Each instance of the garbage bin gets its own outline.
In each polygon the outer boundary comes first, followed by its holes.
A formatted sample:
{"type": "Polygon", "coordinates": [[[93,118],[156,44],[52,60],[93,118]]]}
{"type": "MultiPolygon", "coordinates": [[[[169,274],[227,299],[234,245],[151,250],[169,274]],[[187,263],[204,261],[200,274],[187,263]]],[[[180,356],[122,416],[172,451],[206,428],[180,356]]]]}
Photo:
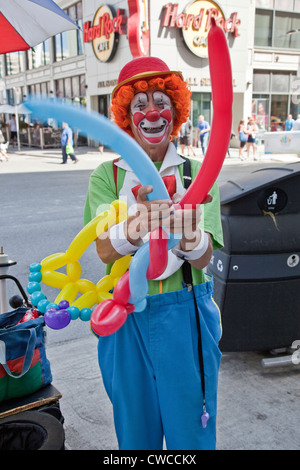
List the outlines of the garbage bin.
{"type": "Polygon", "coordinates": [[[277,168],[267,168],[256,171],[237,179],[227,181],[220,188],[222,222],[224,237],[224,248],[215,252],[207,271],[215,277],[215,299],[221,310],[223,330],[220,347],[223,352],[238,351],[270,350],[275,348],[290,347],[295,340],[300,340],[300,304],[299,300],[300,288],[300,162],[277,168]]]}

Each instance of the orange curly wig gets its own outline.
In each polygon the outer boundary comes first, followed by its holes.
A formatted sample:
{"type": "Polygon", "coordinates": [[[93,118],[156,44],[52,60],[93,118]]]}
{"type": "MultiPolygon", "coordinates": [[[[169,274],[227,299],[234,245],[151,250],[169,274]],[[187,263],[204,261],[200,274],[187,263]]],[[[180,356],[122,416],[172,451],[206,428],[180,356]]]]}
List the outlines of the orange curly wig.
{"type": "Polygon", "coordinates": [[[133,137],[130,124],[130,113],[129,115],[130,104],[135,94],[139,92],[145,92],[149,89],[154,89],[165,92],[169,97],[175,109],[175,116],[172,135],[176,137],[182,124],[187,121],[190,113],[190,107],[191,93],[186,83],[177,74],[172,74],[164,78],[153,78],[149,80],[140,80],[131,85],[125,85],[120,88],[115,96],[112,100],[111,108],[113,115],[114,122],[123,130],[133,137]]]}

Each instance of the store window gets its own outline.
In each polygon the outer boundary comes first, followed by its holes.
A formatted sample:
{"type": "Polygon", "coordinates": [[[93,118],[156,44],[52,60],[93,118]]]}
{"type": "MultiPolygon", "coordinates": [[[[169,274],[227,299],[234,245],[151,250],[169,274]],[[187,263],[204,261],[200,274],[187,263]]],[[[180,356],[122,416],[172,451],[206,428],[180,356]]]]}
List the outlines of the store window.
{"type": "Polygon", "coordinates": [[[256,4],[255,27],[255,46],[262,47],[273,47],[285,49],[300,49],[300,34],[296,34],[300,27],[300,0],[257,0],[256,4]]]}
{"type": "Polygon", "coordinates": [[[295,99],[294,84],[297,75],[293,73],[254,71],[253,82],[252,114],[256,121],[261,131],[280,130],[284,130],[284,125],[287,115],[291,113],[295,119],[298,113],[298,100],[295,99]]]}
{"type": "MultiPolygon", "coordinates": [[[[83,35],[82,30],[76,30],[66,31],[55,36],[54,41],[54,59],[56,62],[60,61],[83,54],[83,35]]],[[[83,29],[83,23],[82,2],[78,2],[78,3],[72,6],[65,10],[72,20],[76,23],[83,29]]]]}

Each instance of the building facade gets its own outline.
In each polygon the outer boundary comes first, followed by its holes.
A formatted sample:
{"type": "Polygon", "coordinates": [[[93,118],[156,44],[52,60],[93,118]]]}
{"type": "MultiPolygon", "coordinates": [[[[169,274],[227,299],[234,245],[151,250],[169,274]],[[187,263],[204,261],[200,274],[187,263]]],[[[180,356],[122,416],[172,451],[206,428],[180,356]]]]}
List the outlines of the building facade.
{"type": "Polygon", "coordinates": [[[77,2],[66,0],[57,0],[58,4],[80,25],[81,31],[68,31],[46,41],[33,50],[1,56],[0,79],[0,104],[16,104],[31,94],[57,97],[80,104],[108,116],[110,107],[111,93],[116,83],[121,68],[134,57],[147,56],[156,56],[166,61],[171,70],[180,70],[189,84],[192,93],[191,116],[195,127],[201,113],[210,123],[213,113],[207,44],[207,36],[212,16],[216,18],[218,25],[223,28],[228,41],[232,64],[234,100],[233,105],[233,129],[236,133],[239,121],[253,115],[262,130],[271,130],[273,124],[282,125],[290,112],[295,119],[300,110],[300,79],[299,75],[300,27],[300,0],[182,0],[161,2],[157,0],[111,0],[108,4],[93,0],[81,0],[77,2]]]}

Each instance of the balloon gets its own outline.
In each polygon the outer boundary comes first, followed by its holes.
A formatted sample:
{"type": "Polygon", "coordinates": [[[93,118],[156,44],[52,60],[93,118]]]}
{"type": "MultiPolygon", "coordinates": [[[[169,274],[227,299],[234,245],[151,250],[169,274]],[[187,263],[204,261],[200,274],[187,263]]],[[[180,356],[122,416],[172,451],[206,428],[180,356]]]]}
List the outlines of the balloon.
{"type": "Polygon", "coordinates": [[[166,233],[161,226],[153,230],[150,235],[149,248],[149,253],[150,263],[147,272],[147,279],[154,279],[160,276],[165,270],[167,266],[168,262],[168,238],[166,233]]]}
{"type": "Polygon", "coordinates": [[[34,291],[30,296],[30,300],[32,304],[36,307],[41,300],[45,299],[45,296],[42,292],[38,291],[34,291]]]}
{"type": "Polygon", "coordinates": [[[52,329],[59,330],[66,327],[70,322],[71,320],[71,315],[66,309],[58,310],[54,308],[50,308],[45,312],[44,317],[46,325],[50,327],[52,329]]]}
{"type": "Polygon", "coordinates": [[[114,289],[113,296],[113,298],[115,302],[125,306],[125,305],[129,303],[130,294],[129,281],[129,271],[127,271],[119,280],[114,289]]]}
{"type": "Polygon", "coordinates": [[[107,300],[98,305],[93,312],[91,319],[91,326],[93,331],[100,336],[107,336],[113,333],[119,329],[125,322],[128,316],[128,312],[125,306],[116,303],[112,300],[107,300]]]}
{"type": "MultiPolygon", "coordinates": [[[[24,104],[34,115],[45,120],[50,116],[60,122],[67,122],[71,126],[79,129],[97,141],[101,140],[109,147],[122,156],[134,171],[142,185],[152,185],[153,189],[151,196],[152,200],[166,199],[169,200],[169,196],[166,188],[152,161],[134,139],[123,131],[115,124],[107,118],[100,114],[94,112],[88,111],[83,107],[71,106],[51,100],[41,100],[33,98],[24,103],[24,104]]],[[[74,246],[81,251],[74,240],[74,246]]],[[[74,249],[72,245],[71,251],[74,249]]]]}
{"type": "MultiPolygon", "coordinates": [[[[214,114],[209,144],[205,158],[197,176],[181,200],[180,207],[184,208],[186,204],[195,206],[202,203],[216,180],[225,158],[230,138],[232,122],[232,76],[229,52],[225,35],[212,18],[212,26],[208,35],[208,48],[213,52],[209,54],[209,64],[211,77],[214,114]]],[[[63,105],[49,100],[31,100],[25,104],[34,114],[42,118],[51,116],[59,121],[65,121],[89,135],[96,140],[101,140],[118,153],[122,155],[143,185],[153,185],[153,192],[148,196],[149,200],[169,199],[166,188],[151,160],[136,142],[109,120],[102,116],[85,110],[63,105]]],[[[147,280],[162,270],[165,262],[167,248],[170,249],[178,243],[178,237],[168,233],[169,237],[167,245],[158,237],[157,246],[151,244],[151,265],[150,261],[150,242],[141,246],[133,258],[128,275],[122,279],[120,287],[116,284],[117,293],[115,298],[102,301],[95,309],[91,317],[91,325],[104,335],[112,333],[123,325],[133,304],[139,309],[145,307],[145,297],[148,291],[148,285],[147,280]],[[128,300],[128,292],[130,292],[129,303],[120,304],[124,292],[124,299],[128,300]]],[[[65,255],[69,261],[76,261],[92,240],[94,232],[88,225],[82,230],[86,236],[82,243],[79,234],[71,244],[65,255]]],[[[104,213],[99,220],[100,230],[105,230],[114,218],[108,213],[104,213]]],[[[46,265],[47,270],[56,269],[55,260],[50,259],[46,265]]],[[[83,294],[90,302],[94,300],[94,291],[90,291],[83,294]]],[[[98,296],[103,297],[99,292],[99,285],[96,289],[98,296]]]]}
{"type": "MultiPolygon", "coordinates": [[[[209,62],[211,77],[214,114],[209,144],[204,161],[194,181],[190,186],[181,200],[179,206],[184,209],[187,204],[194,207],[203,202],[214,183],[221,169],[228,147],[231,134],[232,120],[232,103],[233,99],[232,86],[232,76],[229,52],[224,32],[218,27],[213,19],[211,28],[208,35],[208,47],[212,52],[209,56],[209,62]]],[[[130,302],[140,309],[145,306],[144,300],[148,291],[147,279],[152,279],[159,276],[164,270],[164,252],[167,248],[159,236],[157,242],[152,246],[149,242],[141,246],[133,258],[130,268],[129,275],[130,302]]],[[[169,233],[168,249],[173,248],[178,242],[178,238],[169,233]]],[[[96,319],[102,323],[101,311],[104,307],[100,304],[97,308],[97,314],[93,323],[95,328],[96,319]]],[[[108,309],[120,304],[106,303],[105,308],[105,322],[109,317],[108,309]]],[[[107,334],[108,329],[99,327],[97,331],[102,331],[102,335],[107,334]]],[[[126,295],[129,290],[126,285],[126,295]]],[[[120,310],[120,316],[124,312],[120,310]]],[[[161,195],[157,199],[162,199],[161,195]]],[[[114,326],[118,326],[117,321],[114,326]]]]}
{"type": "Polygon", "coordinates": [[[209,60],[209,64],[211,80],[213,108],[213,117],[208,148],[204,160],[196,177],[179,203],[182,208],[187,204],[197,205],[202,203],[216,180],[222,167],[228,148],[232,130],[232,106],[233,100],[232,77],[231,65],[229,51],[225,35],[222,29],[216,25],[215,19],[212,17],[212,26],[209,31],[208,38],[209,60]]]}
{"type": "Polygon", "coordinates": [[[80,279],[81,271],[81,267],[77,258],[83,254],[82,246],[86,247],[95,240],[98,235],[104,230],[117,221],[124,220],[127,216],[127,205],[122,201],[114,201],[110,207],[110,211],[105,211],[94,218],[87,226],[83,228],[71,243],[66,253],[56,253],[47,257],[39,263],[32,263],[29,268],[29,279],[39,279],[39,281],[30,281],[26,288],[31,295],[31,302],[40,306],[40,312],[45,314],[51,308],[52,313],[46,315],[46,323],[51,329],[55,324],[55,330],[68,324],[66,320],[67,314],[60,314],[59,318],[65,318],[65,320],[58,320],[54,319],[53,308],[57,310],[68,310],[70,319],[75,319],[79,318],[83,321],[89,321],[92,313],[91,309],[94,305],[107,299],[112,300],[112,295],[109,291],[113,289],[120,277],[127,271],[131,261],[131,256],[126,256],[114,263],[110,275],[103,278],[96,285],[90,281],[85,279],[80,279]],[[41,290],[40,282],[56,288],[61,289],[56,298],[54,303],[50,303],[45,297],[41,290]],[[55,270],[63,267],[66,264],[66,275],[55,270]],[[78,294],[82,295],[77,298],[78,294]]]}

